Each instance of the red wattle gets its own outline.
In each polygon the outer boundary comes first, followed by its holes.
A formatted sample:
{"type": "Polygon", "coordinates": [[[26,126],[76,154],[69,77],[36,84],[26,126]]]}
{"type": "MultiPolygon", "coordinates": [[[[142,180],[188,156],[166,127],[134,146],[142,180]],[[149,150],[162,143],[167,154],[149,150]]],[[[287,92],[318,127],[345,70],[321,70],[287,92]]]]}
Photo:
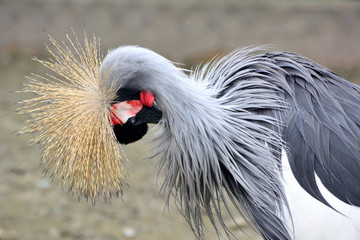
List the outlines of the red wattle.
{"type": "Polygon", "coordinates": [[[126,123],[129,118],[135,116],[140,112],[143,107],[143,104],[138,100],[131,100],[129,101],[119,102],[112,105],[112,107],[110,110],[110,120],[113,125],[117,125],[126,123]]]}
{"type": "Polygon", "coordinates": [[[116,113],[117,111],[118,105],[114,104],[110,110],[110,120],[113,125],[116,125],[123,124],[123,123],[119,117],[118,117],[116,113]]]}
{"type": "Polygon", "coordinates": [[[148,107],[152,107],[153,103],[155,98],[153,94],[148,91],[144,90],[145,91],[140,92],[140,100],[143,105],[148,107]]]}

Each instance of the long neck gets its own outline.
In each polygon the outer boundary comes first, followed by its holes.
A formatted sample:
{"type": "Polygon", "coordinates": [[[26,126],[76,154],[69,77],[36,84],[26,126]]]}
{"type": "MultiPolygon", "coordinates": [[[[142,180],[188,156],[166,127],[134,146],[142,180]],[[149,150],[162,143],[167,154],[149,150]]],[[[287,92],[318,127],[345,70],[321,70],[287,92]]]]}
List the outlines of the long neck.
{"type": "MultiPolygon", "coordinates": [[[[264,84],[260,78],[249,83],[238,84],[237,90],[244,90],[241,95],[230,91],[224,92],[223,86],[214,83],[214,76],[209,76],[205,74],[195,74],[188,77],[184,74],[176,74],[164,78],[160,88],[167,88],[157,92],[157,102],[164,115],[163,119],[155,134],[154,139],[157,143],[156,154],[160,159],[159,169],[166,174],[162,189],[169,197],[173,194],[178,202],[184,216],[196,234],[201,237],[203,233],[202,211],[205,210],[213,225],[216,226],[214,217],[218,218],[222,227],[226,229],[220,207],[223,203],[227,206],[226,194],[230,199],[231,203],[262,232],[274,232],[274,236],[285,236],[287,232],[280,219],[282,210],[284,195],[281,183],[277,155],[281,149],[272,149],[268,146],[282,146],[281,138],[279,132],[272,129],[279,129],[275,119],[264,115],[255,115],[241,106],[251,106],[252,108],[277,109],[281,108],[276,95],[271,95],[264,99],[258,97],[260,92],[254,90],[253,86],[264,84]],[[246,90],[252,84],[253,91],[246,90]],[[199,75],[204,78],[195,80],[199,75]]],[[[230,216],[232,214],[227,207],[230,216]]]]}
{"type": "Polygon", "coordinates": [[[174,195],[188,223],[199,237],[203,237],[203,225],[202,210],[205,210],[216,230],[215,218],[219,219],[219,223],[229,235],[220,207],[223,203],[231,216],[228,202],[233,204],[240,214],[244,215],[253,223],[266,239],[290,239],[280,217],[285,200],[279,172],[279,157],[282,145],[278,112],[284,107],[277,87],[284,83],[282,74],[271,70],[272,65],[263,58],[257,59],[246,52],[236,52],[204,68],[189,76],[170,62],[154,52],[136,47],[120,47],[107,55],[103,62],[102,72],[107,78],[108,83],[114,87],[129,85],[136,89],[146,89],[155,94],[155,101],[163,114],[163,118],[158,125],[154,138],[157,143],[155,156],[159,158],[159,170],[165,172],[163,192],[169,196],[174,195]]]}

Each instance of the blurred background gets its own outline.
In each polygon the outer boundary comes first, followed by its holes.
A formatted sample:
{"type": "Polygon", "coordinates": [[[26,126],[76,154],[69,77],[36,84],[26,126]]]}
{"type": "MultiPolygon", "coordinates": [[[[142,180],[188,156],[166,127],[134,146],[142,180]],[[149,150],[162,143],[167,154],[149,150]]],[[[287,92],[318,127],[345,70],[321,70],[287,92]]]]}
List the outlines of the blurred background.
{"type": "MultiPolygon", "coordinates": [[[[21,239],[47,240],[52,239],[110,239],[150,239],[195,239],[187,225],[172,202],[169,208],[164,208],[165,199],[158,193],[161,183],[161,178],[156,182],[155,162],[142,160],[146,156],[150,155],[146,139],[125,148],[129,159],[128,166],[130,177],[129,188],[125,190],[124,199],[114,199],[109,203],[100,202],[94,206],[89,202],[79,201],[42,174],[40,163],[40,152],[36,147],[24,148],[30,136],[17,136],[16,131],[23,126],[21,119],[15,114],[16,102],[25,97],[15,92],[30,73],[44,73],[45,69],[30,59],[34,56],[46,58],[44,43],[48,42],[47,33],[60,41],[65,39],[65,34],[73,28],[81,40],[85,25],[88,35],[95,34],[101,38],[101,46],[104,51],[122,45],[138,45],[152,49],[173,61],[183,63],[189,68],[218,54],[229,52],[236,48],[251,45],[272,44],[272,50],[290,51],[302,54],[329,68],[345,78],[358,84],[360,83],[360,1],[321,0],[309,1],[217,1],[213,0],[183,1],[156,0],[120,1],[94,1],[78,0],[72,1],[18,0],[8,1],[0,0],[0,158],[0,240],[21,239]]],[[[260,239],[239,216],[236,220],[240,226],[240,231],[229,219],[230,227],[239,239],[260,239]]],[[[207,239],[218,239],[209,224],[207,239]]]]}

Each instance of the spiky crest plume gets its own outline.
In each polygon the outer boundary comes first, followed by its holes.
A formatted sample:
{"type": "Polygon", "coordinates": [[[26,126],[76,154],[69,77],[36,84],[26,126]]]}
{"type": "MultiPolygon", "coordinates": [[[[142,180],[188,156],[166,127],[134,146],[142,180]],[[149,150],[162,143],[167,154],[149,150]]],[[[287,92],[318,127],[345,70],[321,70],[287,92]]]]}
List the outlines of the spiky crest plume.
{"type": "Polygon", "coordinates": [[[109,120],[110,104],[116,95],[116,88],[106,85],[104,76],[101,76],[100,68],[102,61],[99,40],[95,37],[88,39],[85,32],[85,41],[82,45],[74,32],[74,40],[67,34],[67,42],[58,43],[50,36],[51,47],[46,47],[51,57],[48,61],[33,58],[52,72],[41,75],[31,74],[20,92],[25,93],[35,93],[35,97],[20,102],[23,106],[18,109],[19,113],[27,116],[26,125],[19,133],[34,133],[31,143],[39,144],[42,150],[42,163],[45,173],[60,181],[62,186],[69,188],[69,192],[94,202],[101,196],[107,199],[114,195],[119,196],[126,183],[127,176],[121,162],[124,157],[124,153],[116,139],[109,120]]]}

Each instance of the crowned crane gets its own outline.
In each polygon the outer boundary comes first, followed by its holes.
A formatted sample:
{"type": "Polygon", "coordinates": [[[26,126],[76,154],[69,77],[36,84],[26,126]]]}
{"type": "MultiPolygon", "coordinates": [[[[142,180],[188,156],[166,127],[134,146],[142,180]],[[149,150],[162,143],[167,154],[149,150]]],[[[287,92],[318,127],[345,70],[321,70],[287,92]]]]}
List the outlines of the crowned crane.
{"type": "Polygon", "coordinates": [[[157,123],[154,140],[157,144],[155,156],[159,158],[159,168],[166,173],[163,188],[169,195],[173,194],[180,204],[182,213],[197,236],[201,238],[203,234],[202,210],[206,212],[215,227],[215,218],[219,219],[221,226],[228,230],[222,218],[223,214],[220,209],[221,201],[227,208],[229,201],[248,218],[265,239],[360,239],[360,87],[347,81],[325,68],[298,54],[283,52],[258,53],[258,49],[242,49],[207,64],[188,74],[168,60],[150,50],[133,46],[122,46],[108,53],[102,64],[102,73],[106,74],[108,83],[118,88],[117,97],[112,105],[115,113],[111,118],[118,141],[123,144],[131,143],[143,137],[147,131],[147,123],[157,123]]]}
{"type": "Polygon", "coordinates": [[[234,237],[224,220],[226,211],[233,219],[236,214],[242,215],[265,239],[278,240],[341,239],[360,240],[360,87],[345,80],[324,67],[298,54],[283,52],[265,52],[261,47],[240,49],[188,72],[151,50],[134,46],[122,46],[109,52],[102,61],[96,39],[89,41],[85,37],[85,47],[69,38],[70,47],[60,45],[50,37],[56,51],[48,50],[53,57],[50,61],[37,60],[55,73],[43,76],[32,75],[22,91],[36,93],[37,97],[23,101],[24,105],[19,111],[30,118],[22,132],[36,134],[32,141],[40,144],[43,149],[43,161],[46,172],[53,176],[58,175],[63,184],[69,184],[69,190],[92,200],[103,194],[105,198],[121,194],[127,178],[120,160],[122,151],[118,146],[140,140],[147,132],[149,123],[156,124],[152,139],[156,143],[153,156],[159,160],[158,166],[159,172],[165,175],[161,191],[167,196],[167,203],[172,196],[195,235],[201,240],[204,236],[204,213],[208,216],[216,231],[230,238],[234,237]]]}

